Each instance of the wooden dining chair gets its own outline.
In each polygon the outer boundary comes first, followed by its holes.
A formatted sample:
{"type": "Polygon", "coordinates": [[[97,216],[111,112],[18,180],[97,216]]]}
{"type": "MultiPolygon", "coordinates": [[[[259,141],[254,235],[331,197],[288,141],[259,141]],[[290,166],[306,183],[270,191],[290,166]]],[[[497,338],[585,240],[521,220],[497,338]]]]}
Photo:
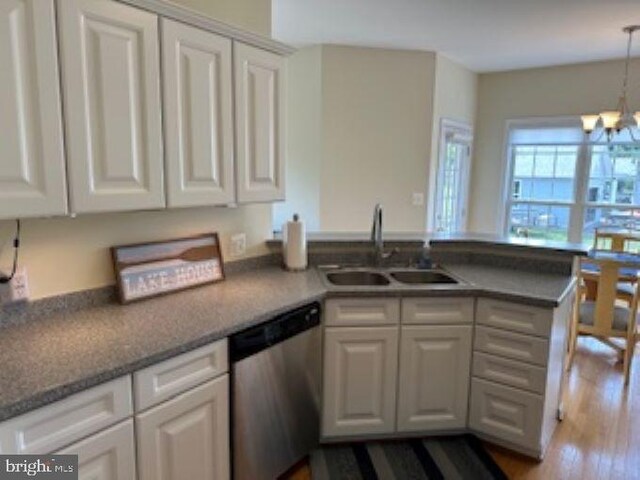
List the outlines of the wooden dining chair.
{"type": "Polygon", "coordinates": [[[617,252],[634,253],[638,253],[638,247],[640,243],[640,230],[632,229],[627,229],[607,227],[596,228],[594,234],[594,242],[592,248],[595,250],[607,250],[617,252]]]}
{"type": "Polygon", "coordinates": [[[578,335],[590,335],[617,350],[623,357],[624,385],[628,385],[630,372],[636,341],[635,336],[637,319],[638,299],[638,292],[635,288],[630,304],[626,307],[616,304],[617,286],[619,282],[621,269],[631,267],[635,265],[607,259],[595,259],[582,256],[579,260],[578,277],[578,287],[581,291],[585,282],[583,277],[588,270],[584,268],[588,263],[595,266],[600,270],[597,288],[597,294],[595,300],[583,300],[583,295],[576,295],[576,301],[573,313],[569,354],[569,367],[573,363],[578,335]],[[614,338],[623,339],[625,343],[624,347],[610,340],[614,338]]]}
{"type": "MultiPolygon", "coordinates": [[[[596,228],[594,238],[593,250],[604,250],[622,253],[636,253],[635,245],[640,241],[640,232],[632,230],[609,229],[605,228],[600,229],[596,228]]],[[[636,291],[638,282],[624,281],[618,283],[616,297],[625,302],[630,306],[636,291]]]]}

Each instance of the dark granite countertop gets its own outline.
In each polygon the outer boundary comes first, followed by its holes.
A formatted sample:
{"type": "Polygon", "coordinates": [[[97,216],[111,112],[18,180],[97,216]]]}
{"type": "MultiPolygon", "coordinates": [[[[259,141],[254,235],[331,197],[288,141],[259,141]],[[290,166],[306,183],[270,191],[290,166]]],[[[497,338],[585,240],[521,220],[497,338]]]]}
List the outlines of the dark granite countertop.
{"type": "Polygon", "coordinates": [[[480,291],[480,296],[518,302],[546,308],[555,308],[564,300],[575,284],[575,278],[565,275],[516,270],[477,264],[449,264],[443,268],[454,275],[463,279],[480,291]]]}
{"type": "Polygon", "coordinates": [[[325,289],[315,270],[292,274],[273,267],[235,275],[220,283],[193,289],[124,306],[115,303],[69,312],[57,312],[46,318],[6,327],[0,330],[0,421],[57,400],[76,392],[153,364],[180,353],[203,345],[264,321],[277,314],[324,297],[325,289]]]}
{"type": "MultiPolygon", "coordinates": [[[[385,243],[390,245],[403,244],[432,245],[436,244],[441,245],[445,244],[475,246],[489,245],[519,249],[556,251],[580,255],[586,254],[590,248],[585,245],[567,242],[525,238],[512,238],[494,234],[478,233],[457,233],[415,232],[391,232],[384,234],[385,243]]],[[[307,241],[310,246],[333,246],[342,244],[371,246],[370,232],[307,232],[307,241]]],[[[282,242],[282,232],[276,232],[273,239],[268,240],[267,244],[274,247],[280,246],[282,242]]]]}
{"type": "Polygon", "coordinates": [[[391,287],[335,287],[326,283],[315,269],[297,273],[286,272],[275,266],[232,275],[224,282],[124,306],[112,302],[73,310],[58,309],[50,314],[0,328],[0,421],[26,412],[103,382],[137,370],[265,321],[273,316],[304,304],[331,296],[360,295],[467,295],[486,296],[553,308],[563,299],[573,280],[567,276],[529,272],[477,265],[449,265],[444,268],[462,280],[464,284],[426,288],[397,285],[391,287]]]}
{"type": "Polygon", "coordinates": [[[459,246],[466,245],[470,246],[485,245],[497,246],[530,251],[543,250],[562,252],[577,255],[585,255],[590,248],[582,244],[558,241],[552,241],[540,239],[522,238],[512,238],[493,234],[473,233],[457,233],[455,234],[427,234],[428,242],[430,246],[446,244],[454,244],[459,246]]]}

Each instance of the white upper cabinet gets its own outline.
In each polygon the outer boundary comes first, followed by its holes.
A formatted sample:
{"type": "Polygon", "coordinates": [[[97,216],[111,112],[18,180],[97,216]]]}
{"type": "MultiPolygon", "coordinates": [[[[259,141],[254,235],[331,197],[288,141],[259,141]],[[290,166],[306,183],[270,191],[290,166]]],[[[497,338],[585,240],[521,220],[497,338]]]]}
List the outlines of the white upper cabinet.
{"type": "Polygon", "coordinates": [[[234,172],[232,90],[232,43],[230,39],[170,20],[162,19],[162,59],[164,126],[166,152],[167,202],[169,207],[183,207],[235,203],[234,172]]]}
{"type": "Polygon", "coordinates": [[[284,200],[285,191],[284,180],[285,133],[284,124],[285,59],[281,56],[239,43],[234,43],[235,89],[236,119],[237,199],[239,203],[284,200]]]}
{"type": "Polygon", "coordinates": [[[56,44],[54,0],[1,0],[0,6],[0,218],[55,215],[66,214],[66,199],[63,141],[56,44]]]}
{"type": "Polygon", "coordinates": [[[161,208],[165,206],[164,196],[159,77],[158,26],[157,15],[112,1],[82,0],[59,0],[58,8],[67,147],[67,156],[71,210],[77,213],[161,208]]]}

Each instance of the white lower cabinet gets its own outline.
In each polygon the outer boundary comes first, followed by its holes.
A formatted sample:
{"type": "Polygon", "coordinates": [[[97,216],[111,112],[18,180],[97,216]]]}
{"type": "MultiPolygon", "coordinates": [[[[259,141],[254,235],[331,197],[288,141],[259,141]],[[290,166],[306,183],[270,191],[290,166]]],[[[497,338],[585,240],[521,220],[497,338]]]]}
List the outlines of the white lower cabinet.
{"type": "Polygon", "coordinates": [[[129,419],[117,425],[87,438],[56,453],[61,454],[71,454],[78,455],[78,480],[136,480],[136,468],[133,421],[129,419]]]}
{"type": "Polygon", "coordinates": [[[569,293],[556,308],[545,308],[489,299],[479,299],[477,305],[473,360],[469,414],[469,428],[480,437],[530,456],[542,459],[556,427],[562,402],[562,388],[567,340],[567,331],[573,303],[573,293],[569,293]]]}
{"type": "Polygon", "coordinates": [[[324,437],[351,435],[361,435],[391,433],[395,430],[396,392],[398,345],[398,327],[345,327],[343,328],[327,328],[325,332],[324,361],[323,418],[322,433],[324,437]]]}
{"type": "Polygon", "coordinates": [[[139,480],[224,480],[230,478],[229,429],[229,374],[217,378],[135,416],[138,453],[139,480]]]}
{"type": "Polygon", "coordinates": [[[474,378],[472,382],[471,393],[471,407],[469,425],[474,430],[511,443],[533,450],[540,449],[540,438],[542,425],[543,401],[541,396],[483,380],[474,378]]]}
{"type": "Polygon", "coordinates": [[[466,427],[471,349],[472,326],[448,326],[422,326],[402,327],[401,331],[397,428],[399,432],[423,431],[453,429],[462,429],[466,427]]]}

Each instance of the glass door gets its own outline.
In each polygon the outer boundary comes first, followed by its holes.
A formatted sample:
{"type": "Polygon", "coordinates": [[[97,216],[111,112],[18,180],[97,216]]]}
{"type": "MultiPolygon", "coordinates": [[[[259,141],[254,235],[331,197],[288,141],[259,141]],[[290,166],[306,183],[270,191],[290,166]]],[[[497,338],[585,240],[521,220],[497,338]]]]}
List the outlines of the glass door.
{"type": "Polygon", "coordinates": [[[436,231],[446,233],[461,232],[466,229],[468,180],[472,138],[470,127],[464,125],[443,120],[441,128],[441,137],[439,160],[436,183],[435,226],[436,231]]]}

